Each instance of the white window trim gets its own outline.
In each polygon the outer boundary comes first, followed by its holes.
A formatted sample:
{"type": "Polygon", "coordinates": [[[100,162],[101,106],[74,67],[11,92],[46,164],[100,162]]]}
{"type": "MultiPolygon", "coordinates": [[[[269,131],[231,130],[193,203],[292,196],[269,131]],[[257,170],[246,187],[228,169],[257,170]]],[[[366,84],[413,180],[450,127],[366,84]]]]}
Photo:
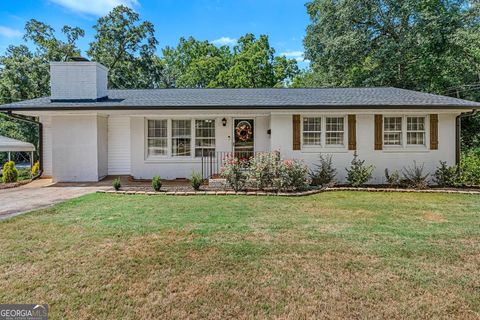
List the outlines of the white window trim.
{"type": "MultiPolygon", "coordinates": [[[[204,117],[206,118],[196,118],[192,119],[192,134],[193,158],[197,159],[201,159],[203,157],[196,157],[196,149],[197,151],[196,142],[197,137],[196,135],[196,121],[199,120],[210,120],[214,121],[214,125],[213,127],[214,131],[214,135],[213,139],[215,144],[214,148],[208,148],[210,149],[214,149],[214,153],[216,150],[217,145],[216,132],[217,120],[218,119],[214,118],[204,117]]],[[[198,137],[200,139],[208,139],[205,137],[198,137]]],[[[197,149],[201,149],[203,148],[199,148],[197,149]]],[[[210,139],[212,138],[207,138],[210,139]]]]}
{"type": "Polygon", "coordinates": [[[382,118],[382,138],[383,150],[388,152],[389,151],[429,151],[429,146],[428,141],[430,141],[430,122],[428,114],[384,114],[382,118]],[[424,145],[407,144],[407,117],[423,117],[425,120],[425,136],[424,145]],[[384,127],[384,122],[386,117],[402,117],[402,145],[386,145],[384,137],[385,132],[384,127]]]}
{"type": "Polygon", "coordinates": [[[348,152],[347,143],[348,131],[347,114],[332,114],[322,113],[320,114],[316,113],[314,114],[302,114],[300,119],[301,125],[300,124],[301,133],[300,131],[301,139],[301,151],[306,153],[311,152],[316,152],[320,151],[329,152],[348,152]],[[310,118],[312,117],[317,117],[321,118],[321,128],[320,145],[304,145],[303,136],[303,122],[303,118],[310,118]],[[326,118],[344,118],[343,144],[339,145],[326,145],[326,118]]]}
{"type": "MultiPolygon", "coordinates": [[[[200,161],[201,157],[195,157],[195,139],[196,141],[195,122],[197,120],[215,120],[215,124],[217,119],[214,117],[202,117],[188,118],[182,117],[178,118],[154,117],[144,117],[144,161],[148,162],[167,161],[176,162],[174,161],[185,162],[196,162],[200,161]],[[148,156],[148,120],[167,120],[167,155],[160,155],[148,156]],[[172,120],[190,120],[191,127],[190,156],[173,156],[172,147],[172,120]]],[[[215,152],[217,147],[216,134],[216,125],[215,128],[215,152]]]]}
{"type": "Polygon", "coordinates": [[[305,148],[312,149],[321,148],[325,145],[324,142],[323,138],[324,130],[324,117],[320,115],[304,115],[302,116],[301,117],[301,143],[302,149],[305,148]],[[304,142],[304,119],[306,118],[320,118],[320,131],[307,131],[310,133],[320,133],[320,145],[305,145],[304,142]]]}

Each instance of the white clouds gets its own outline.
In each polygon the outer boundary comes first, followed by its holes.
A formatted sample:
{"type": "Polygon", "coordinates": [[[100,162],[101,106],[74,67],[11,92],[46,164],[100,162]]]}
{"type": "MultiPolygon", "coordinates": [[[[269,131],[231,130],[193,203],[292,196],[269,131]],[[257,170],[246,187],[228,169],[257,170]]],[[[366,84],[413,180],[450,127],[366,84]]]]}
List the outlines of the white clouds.
{"type": "Polygon", "coordinates": [[[107,14],[110,10],[119,5],[124,5],[131,8],[135,5],[139,4],[138,0],[50,0],[50,1],[68,9],[79,13],[96,15],[98,16],[107,14]]]}
{"type": "Polygon", "coordinates": [[[280,54],[288,58],[292,58],[296,60],[298,62],[303,62],[304,60],[304,52],[302,51],[287,51],[280,54]]]}
{"type": "Polygon", "coordinates": [[[212,41],[213,44],[222,46],[223,45],[232,45],[236,43],[237,41],[237,39],[235,39],[228,37],[222,37],[218,39],[212,41]]]}
{"type": "Polygon", "coordinates": [[[8,38],[21,37],[23,34],[23,32],[19,30],[13,29],[9,27],[4,26],[0,26],[0,36],[6,37],[8,38]]]}

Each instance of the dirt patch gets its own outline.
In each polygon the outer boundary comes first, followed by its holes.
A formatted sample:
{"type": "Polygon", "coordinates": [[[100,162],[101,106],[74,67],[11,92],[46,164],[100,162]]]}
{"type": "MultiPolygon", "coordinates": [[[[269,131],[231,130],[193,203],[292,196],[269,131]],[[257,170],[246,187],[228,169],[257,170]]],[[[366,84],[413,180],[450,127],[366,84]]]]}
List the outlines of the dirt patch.
{"type": "Polygon", "coordinates": [[[434,223],[443,223],[447,221],[441,214],[433,212],[426,212],[425,214],[424,212],[423,219],[426,221],[434,223]]]}

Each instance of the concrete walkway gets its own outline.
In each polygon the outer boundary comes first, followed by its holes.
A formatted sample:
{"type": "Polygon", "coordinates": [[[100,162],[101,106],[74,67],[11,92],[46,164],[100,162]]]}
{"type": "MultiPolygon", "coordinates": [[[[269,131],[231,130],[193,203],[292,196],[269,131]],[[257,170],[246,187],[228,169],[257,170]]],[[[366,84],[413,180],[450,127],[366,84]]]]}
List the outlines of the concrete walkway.
{"type": "Polygon", "coordinates": [[[0,221],[32,210],[48,207],[53,204],[94,192],[109,189],[105,186],[92,184],[88,185],[77,185],[71,184],[67,185],[55,184],[49,179],[38,179],[26,185],[15,188],[0,190],[0,221]]]}

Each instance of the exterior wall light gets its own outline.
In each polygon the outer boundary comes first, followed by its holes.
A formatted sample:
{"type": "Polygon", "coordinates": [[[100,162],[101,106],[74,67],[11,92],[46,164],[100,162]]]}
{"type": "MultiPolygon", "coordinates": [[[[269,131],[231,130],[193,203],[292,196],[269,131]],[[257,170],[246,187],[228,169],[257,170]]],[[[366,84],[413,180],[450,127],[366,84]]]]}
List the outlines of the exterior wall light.
{"type": "Polygon", "coordinates": [[[225,127],[227,124],[227,120],[228,119],[224,118],[222,120],[222,125],[225,127]]]}

